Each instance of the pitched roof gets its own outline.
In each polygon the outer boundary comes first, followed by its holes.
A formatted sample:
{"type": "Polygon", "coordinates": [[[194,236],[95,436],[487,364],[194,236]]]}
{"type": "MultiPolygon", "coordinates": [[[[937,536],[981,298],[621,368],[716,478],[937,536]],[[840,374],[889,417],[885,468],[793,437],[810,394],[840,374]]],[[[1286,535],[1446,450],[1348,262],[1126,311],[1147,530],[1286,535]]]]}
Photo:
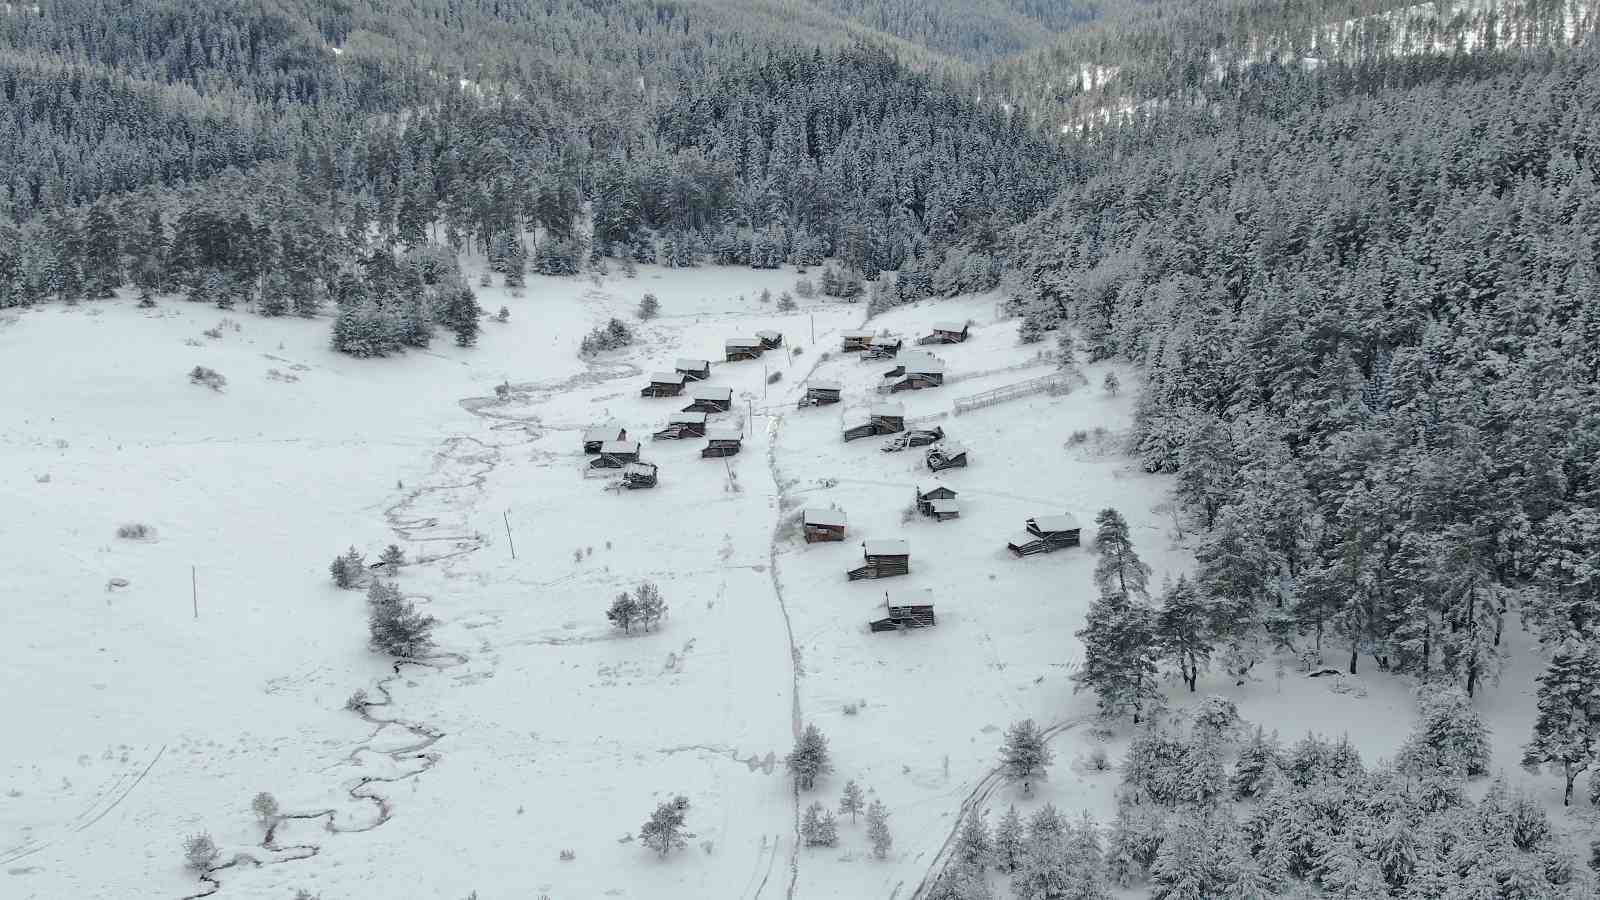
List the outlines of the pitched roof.
{"type": "Polygon", "coordinates": [[[903,338],[896,335],[891,335],[887,336],[875,336],[871,338],[870,343],[883,346],[903,344],[903,338]]]}
{"type": "Polygon", "coordinates": [[[804,524],[821,526],[844,527],[847,523],[847,518],[844,511],[830,508],[807,508],[804,512],[804,524]]]}
{"type": "Polygon", "coordinates": [[[932,327],[934,331],[959,333],[966,330],[967,326],[963,323],[958,323],[946,321],[934,323],[932,327]]]}
{"type": "Polygon", "coordinates": [[[709,364],[707,360],[684,358],[680,358],[675,361],[675,368],[681,370],[688,370],[699,371],[708,368],[709,364]]]}
{"type": "Polygon", "coordinates": [[[937,447],[933,448],[947,457],[954,457],[958,455],[965,454],[967,450],[965,446],[950,440],[944,440],[937,445],[937,447]]]}
{"type": "Polygon", "coordinates": [[[937,499],[930,502],[931,509],[936,513],[941,513],[954,512],[959,513],[960,509],[960,504],[958,500],[952,499],[937,499]]]}
{"type": "Polygon", "coordinates": [[[847,330],[841,332],[841,337],[848,339],[869,339],[873,337],[874,333],[870,331],[860,330],[847,330]]]}
{"type": "Polygon", "coordinates": [[[691,395],[694,400],[731,400],[732,392],[731,387],[723,386],[701,385],[692,389],[691,395]]]}
{"type": "Polygon", "coordinates": [[[907,541],[902,539],[880,539],[865,541],[865,555],[909,555],[909,545],[907,541]]]}
{"type": "Polygon", "coordinates": [[[601,444],[601,454],[635,454],[639,452],[640,444],[636,441],[607,440],[601,444]]]}
{"type": "Polygon", "coordinates": [[[1075,530],[1081,527],[1077,519],[1068,512],[1063,514],[1040,516],[1032,520],[1039,530],[1046,532],[1057,532],[1075,530]]]}
{"type": "Polygon", "coordinates": [[[760,342],[759,338],[749,337],[735,337],[726,339],[725,346],[730,348],[737,347],[752,347],[759,346],[760,342]]]}
{"type": "Polygon", "coordinates": [[[622,426],[613,424],[590,426],[583,433],[583,439],[585,443],[601,441],[615,440],[624,430],[622,426]]]}
{"type": "Polygon", "coordinates": [[[931,588],[902,588],[885,592],[887,606],[934,606],[934,596],[931,588]]]}
{"type": "Polygon", "coordinates": [[[931,359],[913,360],[905,363],[905,370],[907,374],[943,374],[945,370],[945,363],[941,360],[931,359]]]}
{"type": "Polygon", "coordinates": [[[808,388],[813,389],[837,391],[842,390],[842,386],[839,381],[828,379],[814,379],[807,382],[808,388]]]}
{"type": "Polygon", "coordinates": [[[903,417],[904,413],[904,407],[901,403],[885,402],[873,404],[869,409],[869,416],[878,416],[903,417]]]}
{"type": "Polygon", "coordinates": [[[624,465],[622,469],[622,475],[655,475],[657,471],[657,466],[651,463],[635,462],[631,462],[624,465]]]}
{"type": "Polygon", "coordinates": [[[704,424],[707,420],[707,414],[704,412],[680,412],[672,415],[669,419],[669,424],[704,424]]]}
{"type": "Polygon", "coordinates": [[[683,384],[685,380],[685,376],[681,373],[673,372],[675,373],[655,372],[650,375],[650,380],[652,384],[683,384]]]}
{"type": "Polygon", "coordinates": [[[1039,543],[1042,539],[1038,536],[1027,532],[1024,532],[1013,535],[1008,542],[1008,546],[1020,547],[1024,547],[1035,543],[1039,543]]]}
{"type": "Polygon", "coordinates": [[[710,441],[742,441],[742,429],[735,425],[722,425],[708,429],[706,436],[710,441]]]}
{"type": "Polygon", "coordinates": [[[781,332],[775,330],[768,329],[755,332],[756,337],[769,340],[782,337],[781,332]]]}

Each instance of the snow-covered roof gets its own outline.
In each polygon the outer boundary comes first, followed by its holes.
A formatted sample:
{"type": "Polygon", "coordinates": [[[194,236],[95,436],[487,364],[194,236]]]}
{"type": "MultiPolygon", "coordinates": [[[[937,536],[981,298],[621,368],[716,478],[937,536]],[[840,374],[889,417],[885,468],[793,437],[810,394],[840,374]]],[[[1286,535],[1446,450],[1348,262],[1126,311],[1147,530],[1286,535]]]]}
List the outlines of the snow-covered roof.
{"type": "Polygon", "coordinates": [[[813,389],[836,391],[842,391],[842,386],[839,381],[828,379],[813,379],[807,383],[808,388],[813,389]]]}
{"type": "Polygon", "coordinates": [[[1038,536],[1027,532],[1024,532],[1013,535],[1009,540],[1007,545],[1011,546],[1022,547],[1030,544],[1037,543],[1042,539],[1038,536]]]}
{"type": "Polygon", "coordinates": [[[905,371],[909,374],[942,374],[945,370],[945,365],[942,360],[934,359],[920,359],[905,363],[905,371]]]}
{"type": "Polygon", "coordinates": [[[683,384],[685,380],[685,376],[681,373],[673,373],[657,372],[651,374],[650,379],[652,384],[683,384]]]}
{"type": "Polygon", "coordinates": [[[938,499],[930,502],[931,509],[936,513],[959,512],[960,508],[959,501],[954,499],[938,499]]]}
{"type": "Polygon", "coordinates": [[[865,554],[870,556],[879,555],[909,555],[909,545],[907,541],[902,539],[880,539],[865,541],[865,554]]]}
{"type": "Polygon", "coordinates": [[[672,415],[669,419],[669,424],[704,424],[708,418],[706,412],[681,412],[672,415]]]}
{"type": "Polygon", "coordinates": [[[1078,520],[1068,513],[1040,516],[1033,519],[1034,524],[1042,531],[1049,532],[1055,532],[1075,530],[1081,528],[1078,520]]]}
{"type": "Polygon", "coordinates": [[[638,462],[631,462],[623,465],[622,472],[625,475],[654,475],[658,469],[654,464],[638,462]]]}
{"type": "Polygon", "coordinates": [[[966,447],[954,441],[944,440],[939,443],[936,449],[947,457],[953,457],[967,452],[966,447]]]}
{"type": "Polygon", "coordinates": [[[756,337],[768,340],[781,339],[782,335],[779,331],[769,329],[756,331],[756,337]]]}
{"type": "Polygon", "coordinates": [[[742,441],[742,429],[737,426],[729,425],[721,425],[708,429],[706,436],[708,440],[717,441],[742,441]]]}
{"type": "Polygon", "coordinates": [[[904,407],[901,403],[887,402],[873,404],[869,409],[869,416],[886,416],[895,417],[904,415],[904,407]]]}
{"type": "Polygon", "coordinates": [[[847,330],[841,332],[841,337],[847,339],[869,339],[874,337],[874,333],[870,331],[858,330],[847,330]]]}
{"type": "Polygon", "coordinates": [[[601,454],[635,454],[639,452],[640,444],[635,441],[606,440],[601,446],[601,454]]]}
{"type": "Polygon", "coordinates": [[[934,606],[934,596],[931,588],[902,588],[885,592],[886,602],[888,606],[934,606]]]}
{"type": "Polygon", "coordinates": [[[731,400],[732,394],[732,387],[703,385],[694,388],[691,394],[692,398],[698,400],[731,400]]]}
{"type": "Polygon", "coordinates": [[[884,346],[902,344],[904,340],[898,336],[890,335],[892,336],[875,336],[871,338],[870,343],[876,345],[884,346]]]}
{"type": "Polygon", "coordinates": [[[675,368],[682,370],[688,370],[699,371],[708,368],[709,364],[706,360],[684,358],[680,358],[675,361],[675,368]]]}
{"type": "Polygon", "coordinates": [[[615,440],[624,429],[620,425],[610,424],[594,426],[584,430],[583,439],[585,443],[601,441],[615,440]]]}
{"type": "Polygon", "coordinates": [[[725,346],[730,347],[754,347],[760,345],[760,339],[752,337],[736,337],[726,339],[725,346]]]}
{"type": "Polygon", "coordinates": [[[966,329],[965,324],[946,321],[944,322],[937,322],[932,325],[933,330],[940,332],[946,332],[959,333],[966,329]]]}
{"type": "Polygon", "coordinates": [[[847,523],[845,511],[828,508],[807,508],[804,512],[804,524],[811,525],[834,527],[845,527],[847,523]]]}

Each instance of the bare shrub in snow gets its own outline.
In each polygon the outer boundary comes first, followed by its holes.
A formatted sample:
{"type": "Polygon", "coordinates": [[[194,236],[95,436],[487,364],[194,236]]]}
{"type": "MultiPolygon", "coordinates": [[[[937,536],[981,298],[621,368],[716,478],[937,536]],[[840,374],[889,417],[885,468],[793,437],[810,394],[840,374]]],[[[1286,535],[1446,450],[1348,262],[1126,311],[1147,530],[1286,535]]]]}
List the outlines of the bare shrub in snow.
{"type": "Polygon", "coordinates": [[[1076,446],[1081,445],[1087,442],[1089,436],[1087,430],[1074,430],[1070,435],[1067,442],[1069,446],[1076,446]]]}
{"type": "Polygon", "coordinates": [[[150,526],[142,523],[127,523],[118,527],[116,533],[119,538],[134,540],[142,540],[150,538],[154,532],[150,526]]]}
{"type": "Polygon", "coordinates": [[[203,335],[212,339],[220,339],[222,336],[222,329],[218,326],[203,331],[203,335]]]}
{"type": "Polygon", "coordinates": [[[196,366],[189,372],[189,377],[192,383],[204,385],[215,391],[221,391],[228,381],[222,374],[210,368],[202,366],[196,366]]]}
{"type": "Polygon", "coordinates": [[[561,861],[573,861],[576,857],[575,851],[568,849],[564,849],[559,852],[559,857],[561,861]]]}
{"type": "Polygon", "coordinates": [[[662,856],[667,855],[671,850],[685,847],[685,836],[682,830],[689,805],[689,800],[685,796],[679,795],[668,802],[659,804],[648,820],[641,827],[639,837],[644,844],[662,856]]]}
{"type": "Polygon", "coordinates": [[[581,548],[575,548],[573,555],[574,561],[581,563],[584,558],[583,549],[581,548]]]}
{"type": "Polygon", "coordinates": [[[186,864],[191,869],[201,872],[206,872],[219,856],[220,852],[211,836],[207,833],[204,832],[187,836],[183,843],[183,851],[186,864]]]}

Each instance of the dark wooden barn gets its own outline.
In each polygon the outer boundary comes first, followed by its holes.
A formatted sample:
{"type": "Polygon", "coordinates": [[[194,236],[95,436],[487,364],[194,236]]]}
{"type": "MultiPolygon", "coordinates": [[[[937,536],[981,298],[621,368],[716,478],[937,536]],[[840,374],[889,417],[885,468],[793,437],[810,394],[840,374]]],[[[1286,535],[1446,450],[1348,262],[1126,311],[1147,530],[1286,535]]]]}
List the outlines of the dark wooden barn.
{"type": "Polygon", "coordinates": [[[703,437],[706,432],[706,426],[707,414],[703,412],[680,412],[671,416],[665,428],[652,434],[654,439],[681,439],[689,437],[703,437]]]}
{"type": "Polygon", "coordinates": [[[845,441],[877,435],[898,433],[905,430],[904,417],[904,407],[897,403],[878,403],[869,408],[869,422],[845,430],[843,436],[845,441]]]}
{"type": "Polygon", "coordinates": [[[658,372],[650,375],[650,384],[641,390],[640,395],[644,397],[672,397],[680,395],[685,385],[686,376],[676,372],[670,373],[658,372]]]}
{"type": "Polygon", "coordinates": [[[800,403],[801,407],[827,405],[840,402],[842,394],[842,385],[837,381],[822,379],[813,379],[807,383],[807,391],[800,403]]]}
{"type": "Polygon", "coordinates": [[[969,326],[964,323],[942,322],[933,324],[932,333],[918,339],[918,343],[923,345],[963,343],[969,336],[969,326]]]}
{"type": "Polygon", "coordinates": [[[774,350],[780,348],[783,343],[783,337],[782,333],[775,330],[762,330],[755,333],[755,337],[758,339],[763,350],[774,350]]]}
{"type": "Polygon", "coordinates": [[[710,364],[709,360],[680,358],[675,361],[675,371],[690,380],[699,382],[710,378],[710,364]]]}
{"type": "Polygon", "coordinates": [[[1076,518],[1069,514],[1058,514],[1027,519],[1026,532],[1013,538],[1008,544],[1008,549],[1018,556],[1049,552],[1066,547],[1079,546],[1081,527],[1076,518]]]}
{"type": "Polygon", "coordinates": [[[895,358],[898,354],[903,345],[903,339],[897,336],[879,336],[871,339],[866,348],[866,359],[880,359],[895,358]]]}
{"type": "Polygon", "coordinates": [[[841,352],[855,352],[867,350],[870,343],[874,338],[873,332],[867,331],[843,331],[841,335],[841,352]]]}
{"type": "Polygon", "coordinates": [[[640,461],[640,446],[638,442],[624,440],[604,441],[599,450],[599,456],[589,462],[590,468],[623,468],[626,464],[640,461]]]}
{"type": "Polygon", "coordinates": [[[942,360],[921,354],[914,356],[908,355],[899,365],[885,373],[879,388],[880,392],[896,392],[940,386],[944,383],[945,364],[942,360]]]}
{"type": "Polygon", "coordinates": [[[737,426],[719,426],[707,430],[708,445],[701,450],[701,458],[720,458],[738,454],[742,447],[742,430],[737,426]]]}
{"type": "Polygon", "coordinates": [[[956,491],[944,486],[937,486],[925,492],[918,489],[916,504],[919,513],[925,516],[930,516],[934,515],[933,503],[944,501],[954,501],[958,495],[956,491]]]}
{"type": "Polygon", "coordinates": [[[873,633],[931,627],[937,624],[931,590],[924,589],[915,591],[890,593],[886,591],[884,603],[886,614],[883,618],[869,621],[869,628],[873,633]]]}
{"type": "Polygon", "coordinates": [[[881,539],[864,542],[865,565],[847,572],[848,580],[876,579],[909,574],[909,545],[907,541],[896,539],[881,539]]]}
{"type": "Polygon", "coordinates": [[[947,441],[937,446],[930,447],[926,455],[926,460],[928,467],[931,471],[936,472],[951,468],[967,467],[967,451],[963,446],[951,441],[947,441]]]}
{"type": "Polygon", "coordinates": [[[725,358],[727,362],[758,359],[765,351],[759,338],[744,338],[730,338],[725,341],[725,358]]]}
{"type": "Polygon", "coordinates": [[[823,542],[835,542],[844,540],[847,528],[846,514],[840,510],[828,508],[806,508],[803,513],[803,523],[805,539],[808,543],[823,542]]]}
{"type": "Polygon", "coordinates": [[[608,441],[621,441],[626,439],[627,435],[626,429],[618,425],[612,424],[592,426],[584,431],[582,439],[584,453],[592,454],[601,452],[601,445],[608,441]]]}
{"type": "Polygon", "coordinates": [[[658,468],[654,464],[639,462],[634,462],[624,465],[622,471],[622,486],[630,490],[652,488],[658,485],[658,468]]]}
{"type": "Polygon", "coordinates": [[[711,413],[728,411],[731,407],[732,389],[728,387],[703,385],[697,385],[691,389],[690,394],[693,401],[689,406],[684,408],[683,412],[700,412],[711,413]]]}

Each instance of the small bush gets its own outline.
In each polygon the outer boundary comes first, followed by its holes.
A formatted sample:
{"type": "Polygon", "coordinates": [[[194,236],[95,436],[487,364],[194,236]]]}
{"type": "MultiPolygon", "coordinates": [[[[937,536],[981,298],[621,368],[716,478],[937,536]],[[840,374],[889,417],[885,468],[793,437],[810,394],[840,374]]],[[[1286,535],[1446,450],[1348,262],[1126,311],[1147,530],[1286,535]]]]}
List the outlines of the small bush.
{"type": "Polygon", "coordinates": [[[831,356],[830,352],[824,351],[819,354],[819,361],[826,362],[831,356]]]}
{"type": "Polygon", "coordinates": [[[220,326],[203,331],[203,335],[212,339],[220,339],[222,336],[222,331],[220,326]]]}
{"type": "Polygon", "coordinates": [[[559,852],[559,857],[561,861],[572,861],[576,859],[575,851],[568,849],[564,849],[559,852]]]}
{"type": "Polygon", "coordinates": [[[252,810],[260,821],[265,825],[270,825],[278,816],[280,812],[280,807],[274,796],[268,792],[259,792],[252,800],[252,810]]]}
{"type": "Polygon", "coordinates": [[[215,370],[202,366],[196,366],[189,372],[189,377],[192,383],[205,385],[216,391],[221,391],[227,382],[226,378],[215,370]]]}
{"type": "Polygon", "coordinates": [[[778,311],[785,312],[791,312],[797,310],[797,304],[792,293],[785,291],[780,294],[777,305],[778,311]]]}
{"type": "Polygon", "coordinates": [[[1081,445],[1087,442],[1089,436],[1087,430],[1076,430],[1070,434],[1068,441],[1069,446],[1076,446],[1081,445]]]}
{"type": "Polygon", "coordinates": [[[637,312],[638,318],[643,321],[647,321],[658,316],[660,311],[659,299],[652,293],[645,293],[641,300],[637,312]]]}
{"type": "Polygon", "coordinates": [[[510,394],[510,387],[509,382],[496,385],[495,390],[497,398],[504,400],[508,398],[510,394]]]}
{"type": "Polygon", "coordinates": [[[619,319],[612,318],[604,328],[596,327],[581,341],[580,352],[587,357],[599,353],[618,349],[631,345],[635,339],[631,329],[619,319]]]}
{"type": "Polygon", "coordinates": [[[118,527],[116,533],[119,538],[134,540],[142,540],[147,539],[153,535],[153,529],[148,525],[141,523],[127,523],[118,527]]]}
{"type": "Polygon", "coordinates": [[[489,272],[485,271],[480,277],[479,283],[481,287],[485,287],[486,288],[492,286],[492,277],[489,272]]]}
{"type": "Polygon", "coordinates": [[[368,697],[367,692],[363,689],[358,689],[345,701],[345,709],[353,711],[358,711],[364,709],[368,704],[368,697]]]}
{"type": "Polygon", "coordinates": [[[801,356],[804,352],[802,347],[796,346],[791,349],[791,355],[795,357],[801,356]]]}
{"type": "Polygon", "coordinates": [[[1117,377],[1114,372],[1107,372],[1103,381],[1103,388],[1107,394],[1113,397],[1117,395],[1120,389],[1120,381],[1117,377]]]}
{"type": "Polygon", "coordinates": [[[763,288],[758,298],[760,302],[764,304],[771,303],[773,298],[770,289],[763,288]]]}
{"type": "Polygon", "coordinates": [[[780,382],[782,379],[782,371],[773,371],[768,374],[766,381],[767,384],[774,384],[780,382]]]}
{"type": "Polygon", "coordinates": [[[808,278],[802,277],[797,280],[795,284],[794,291],[795,295],[803,299],[811,299],[815,297],[817,293],[817,289],[814,283],[808,278]]]}
{"type": "Polygon", "coordinates": [[[1104,772],[1110,770],[1110,763],[1107,752],[1103,747],[1096,747],[1090,753],[1087,761],[1090,769],[1094,771],[1104,772]]]}
{"type": "Polygon", "coordinates": [[[501,306],[496,316],[496,320],[502,323],[505,323],[509,321],[510,313],[508,307],[501,306]]]}
{"type": "Polygon", "coordinates": [[[220,852],[209,833],[202,833],[191,835],[184,839],[183,848],[186,865],[190,868],[200,872],[206,872],[219,856],[220,852]]]}

